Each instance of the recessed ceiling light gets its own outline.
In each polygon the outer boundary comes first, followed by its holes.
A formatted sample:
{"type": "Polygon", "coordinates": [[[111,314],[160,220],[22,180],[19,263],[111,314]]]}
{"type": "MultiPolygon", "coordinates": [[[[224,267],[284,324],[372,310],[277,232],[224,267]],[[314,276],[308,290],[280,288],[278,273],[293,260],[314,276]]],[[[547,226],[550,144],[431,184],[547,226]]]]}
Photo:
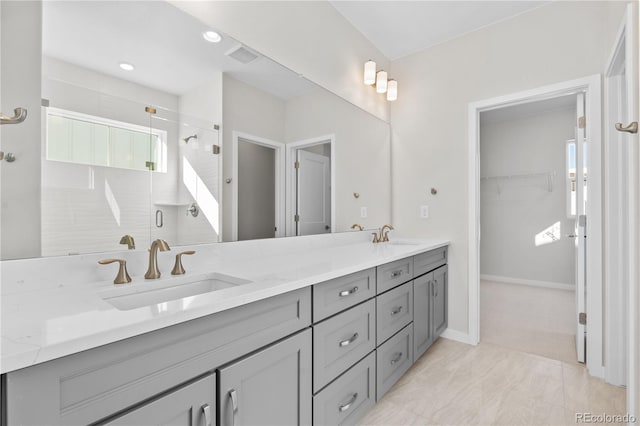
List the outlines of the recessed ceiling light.
{"type": "Polygon", "coordinates": [[[135,67],[131,64],[123,62],[119,64],[120,68],[126,71],[131,71],[135,69],[135,67]]]}
{"type": "Polygon", "coordinates": [[[218,33],[214,31],[205,31],[203,34],[203,38],[208,41],[213,43],[217,43],[221,41],[222,40],[222,36],[218,33]]]}

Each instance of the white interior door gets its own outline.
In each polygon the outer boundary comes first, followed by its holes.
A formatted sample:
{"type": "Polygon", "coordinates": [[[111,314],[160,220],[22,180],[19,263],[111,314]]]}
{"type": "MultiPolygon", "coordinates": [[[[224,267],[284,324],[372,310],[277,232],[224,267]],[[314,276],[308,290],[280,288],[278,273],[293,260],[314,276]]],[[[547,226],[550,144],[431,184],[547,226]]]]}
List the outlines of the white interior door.
{"type": "Polygon", "coordinates": [[[636,124],[636,132],[623,131],[628,151],[628,169],[627,178],[629,183],[628,218],[628,269],[628,335],[627,402],[627,412],[631,415],[636,417],[640,416],[640,150],[637,129],[639,118],[639,91],[638,76],[639,72],[638,59],[639,49],[638,36],[639,9],[637,2],[632,2],[627,7],[625,30],[625,77],[627,100],[626,108],[627,112],[626,122],[620,123],[625,127],[636,124]]]}
{"type": "Polygon", "coordinates": [[[588,154],[587,149],[585,106],[585,94],[580,92],[577,96],[577,112],[575,136],[575,231],[572,236],[575,240],[576,270],[576,340],[577,358],[579,362],[585,362],[586,358],[586,288],[587,284],[586,267],[586,248],[587,228],[586,207],[587,163],[586,158],[588,154]]]}
{"type": "Polygon", "coordinates": [[[331,232],[331,185],[330,158],[325,156],[302,150],[297,150],[296,184],[296,235],[307,235],[327,233],[331,232]]]}

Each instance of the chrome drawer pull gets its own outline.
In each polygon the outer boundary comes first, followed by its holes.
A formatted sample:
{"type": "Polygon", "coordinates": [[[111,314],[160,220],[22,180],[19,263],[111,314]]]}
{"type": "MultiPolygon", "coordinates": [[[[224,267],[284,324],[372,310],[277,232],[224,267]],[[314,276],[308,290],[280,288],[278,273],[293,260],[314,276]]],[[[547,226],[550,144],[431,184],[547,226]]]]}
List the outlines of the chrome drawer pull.
{"type": "Polygon", "coordinates": [[[355,293],[360,289],[356,286],[349,290],[345,290],[340,292],[339,295],[341,297],[346,297],[351,295],[355,293]]]}
{"type": "Polygon", "coordinates": [[[402,310],[402,306],[400,306],[398,307],[393,309],[390,313],[391,316],[393,316],[401,312],[402,310]]]}
{"type": "Polygon", "coordinates": [[[398,271],[393,271],[391,274],[391,278],[396,278],[402,275],[402,270],[396,270],[398,271]]]}
{"type": "Polygon", "coordinates": [[[403,355],[402,351],[401,353],[400,351],[390,362],[391,365],[393,365],[399,361],[400,361],[403,355]]]}
{"type": "Polygon", "coordinates": [[[357,400],[358,394],[359,393],[354,393],[348,403],[345,404],[338,407],[339,408],[339,412],[343,412],[349,409],[353,403],[357,400]]]}
{"type": "Polygon", "coordinates": [[[235,420],[236,414],[238,410],[237,395],[235,389],[231,389],[228,394],[231,400],[232,406],[232,426],[236,425],[235,424],[235,420]]]}
{"type": "Polygon", "coordinates": [[[209,404],[205,404],[201,406],[201,408],[203,412],[205,422],[205,426],[212,426],[211,419],[211,410],[209,404]]]}
{"type": "Polygon", "coordinates": [[[351,338],[343,341],[339,342],[339,346],[342,347],[343,347],[347,346],[355,341],[358,337],[358,333],[356,332],[351,338]]]}

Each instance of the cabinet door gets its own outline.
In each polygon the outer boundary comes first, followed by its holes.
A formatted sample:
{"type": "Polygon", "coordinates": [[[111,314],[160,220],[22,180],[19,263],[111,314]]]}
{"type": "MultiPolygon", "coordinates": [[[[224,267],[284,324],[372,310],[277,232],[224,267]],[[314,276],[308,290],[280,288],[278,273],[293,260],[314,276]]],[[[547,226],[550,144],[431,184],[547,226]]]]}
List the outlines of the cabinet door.
{"type": "Polygon", "coordinates": [[[431,296],[432,292],[433,272],[414,279],[414,307],[413,311],[414,315],[414,361],[417,361],[420,356],[430,347],[434,339],[432,323],[432,305],[431,296]]]}
{"type": "Polygon", "coordinates": [[[219,370],[219,426],[230,425],[236,426],[249,425],[290,425],[311,424],[311,404],[312,400],[311,383],[311,330],[308,329],[300,333],[219,370]]]}
{"type": "Polygon", "coordinates": [[[215,426],[215,408],[216,404],[215,391],[215,374],[211,374],[155,400],[112,420],[101,424],[111,426],[147,425],[160,426],[215,426]]]}
{"type": "Polygon", "coordinates": [[[447,319],[448,303],[448,267],[446,265],[436,269],[433,273],[432,306],[433,322],[433,335],[434,339],[440,336],[447,327],[448,323],[447,319]]]}

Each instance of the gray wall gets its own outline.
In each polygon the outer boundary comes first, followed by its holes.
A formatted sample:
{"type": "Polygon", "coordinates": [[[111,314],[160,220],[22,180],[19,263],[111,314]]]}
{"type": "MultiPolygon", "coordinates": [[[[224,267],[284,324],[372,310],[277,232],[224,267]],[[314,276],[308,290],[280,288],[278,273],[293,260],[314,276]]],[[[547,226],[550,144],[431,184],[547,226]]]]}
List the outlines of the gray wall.
{"type": "Polygon", "coordinates": [[[565,142],[574,136],[575,109],[563,109],[543,112],[533,115],[524,115],[503,121],[488,122],[481,117],[480,138],[481,176],[496,176],[553,171],[557,172],[552,193],[548,191],[547,177],[534,177],[505,180],[481,180],[481,229],[480,266],[481,274],[501,277],[569,284],[575,284],[574,259],[574,239],[565,238],[565,234],[572,233],[574,220],[568,219],[566,211],[565,142]],[[535,246],[535,235],[560,222],[560,239],[548,244],[535,246]]]}
{"type": "Polygon", "coordinates": [[[275,149],[259,145],[240,139],[238,143],[238,240],[244,240],[260,238],[271,238],[275,236],[275,149]]]}

